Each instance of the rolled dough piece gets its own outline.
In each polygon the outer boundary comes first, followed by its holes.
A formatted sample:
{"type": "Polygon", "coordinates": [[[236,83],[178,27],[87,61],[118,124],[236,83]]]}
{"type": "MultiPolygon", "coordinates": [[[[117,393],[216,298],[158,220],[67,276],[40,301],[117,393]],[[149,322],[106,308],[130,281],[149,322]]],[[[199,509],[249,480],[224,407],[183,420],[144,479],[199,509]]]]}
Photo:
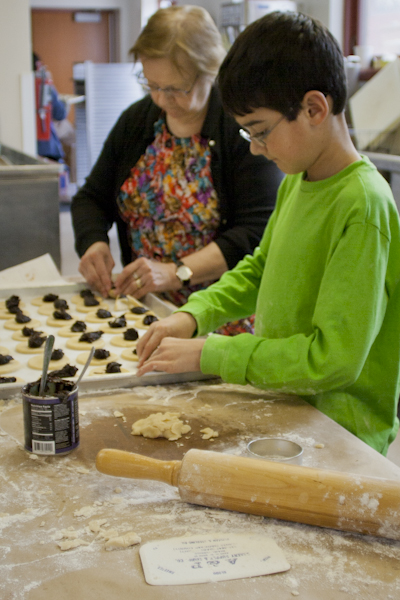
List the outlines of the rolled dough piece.
{"type": "Polygon", "coordinates": [[[137,362],[139,359],[138,355],[134,353],[135,348],[126,348],[121,354],[121,358],[127,360],[137,362]]]}
{"type": "MultiPolygon", "coordinates": [[[[0,310],[2,310],[6,309],[6,302],[7,301],[3,300],[1,301],[0,302],[0,310]]],[[[25,307],[25,303],[24,302],[20,300],[18,305],[20,309],[25,307]]]]}
{"type": "Polygon", "coordinates": [[[66,343],[66,347],[73,350],[89,350],[93,347],[98,348],[103,348],[105,344],[104,339],[100,338],[91,343],[84,341],[79,341],[79,335],[74,337],[69,338],[66,343]]]}
{"type": "Polygon", "coordinates": [[[118,347],[128,348],[132,348],[136,347],[138,340],[125,340],[123,336],[123,333],[120,334],[115,336],[111,338],[110,343],[111,344],[118,347]]]}
{"type": "Polygon", "coordinates": [[[104,309],[108,310],[108,305],[100,300],[101,299],[97,298],[95,299],[99,301],[99,304],[94,306],[87,306],[82,302],[77,302],[75,307],[77,312],[86,313],[88,313],[93,312],[94,308],[96,310],[101,308],[104,309]]]}
{"type": "Polygon", "coordinates": [[[2,365],[0,365],[0,375],[3,375],[17,371],[21,366],[21,365],[18,360],[12,359],[9,363],[2,365]]]}
{"type": "Polygon", "coordinates": [[[40,347],[34,348],[32,348],[28,346],[28,341],[24,342],[21,342],[16,345],[16,351],[22,354],[42,354],[44,351],[45,345],[45,341],[40,347]]]}
{"type": "MultiPolygon", "coordinates": [[[[22,330],[23,329],[16,331],[12,334],[12,339],[18,341],[23,341],[27,342],[29,338],[29,336],[27,336],[23,335],[22,330]]],[[[42,331],[42,334],[44,335],[42,331]]]]}
{"type": "MultiPolygon", "coordinates": [[[[59,336],[64,337],[74,337],[79,336],[82,332],[71,331],[71,327],[78,321],[74,320],[73,322],[68,322],[72,324],[66,326],[59,329],[58,334],[59,336]]],[[[86,327],[85,332],[90,332],[95,330],[88,327],[86,327]]],[[[83,319],[77,319],[80,321],[83,319]]]]}
{"type": "Polygon", "coordinates": [[[10,354],[10,352],[6,347],[0,346],[0,354],[6,355],[10,354]]]}
{"type": "Polygon", "coordinates": [[[141,419],[133,423],[131,434],[134,435],[141,435],[144,437],[154,439],[154,438],[163,437],[171,441],[175,441],[181,438],[185,434],[191,431],[191,427],[178,418],[182,415],[179,413],[173,413],[167,412],[165,413],[156,413],[149,415],[146,419],[141,419]]]}
{"type": "MultiPolygon", "coordinates": [[[[2,309],[0,309],[0,319],[5,320],[15,317],[15,313],[10,312],[8,309],[4,308],[2,309]]],[[[29,316],[29,312],[25,312],[23,313],[29,316]]],[[[20,307],[22,311],[21,304],[21,302],[19,306],[20,307]]]]}
{"type": "Polygon", "coordinates": [[[120,548],[127,548],[137,544],[141,542],[141,538],[133,531],[129,531],[119,536],[111,538],[105,542],[105,548],[109,550],[120,548]]]}
{"type": "Polygon", "coordinates": [[[217,431],[213,430],[209,427],[207,427],[199,431],[202,433],[202,439],[207,440],[218,437],[219,435],[219,433],[217,431]]]}
{"type": "Polygon", "coordinates": [[[36,297],[31,300],[31,304],[35,306],[41,307],[42,306],[46,306],[48,305],[53,306],[54,299],[48,302],[43,300],[44,296],[39,296],[41,297],[36,297]]]}
{"type": "MultiPolygon", "coordinates": [[[[75,304],[78,305],[83,305],[84,303],[84,299],[80,294],[76,294],[71,297],[70,301],[75,304]]],[[[101,303],[105,304],[104,300],[100,295],[94,294],[95,299],[101,303]]],[[[92,312],[94,308],[95,307],[91,307],[92,312]]]]}
{"type": "Polygon", "coordinates": [[[57,542],[57,544],[63,552],[80,546],[88,546],[90,542],[87,542],[79,538],[75,539],[68,539],[64,541],[57,542]]]}
{"type": "Polygon", "coordinates": [[[18,323],[16,322],[14,317],[14,319],[10,319],[5,321],[4,326],[5,329],[12,330],[16,331],[21,330],[26,326],[30,327],[31,328],[36,328],[40,326],[41,325],[39,320],[33,319],[30,321],[26,323],[18,323]]]}
{"type": "Polygon", "coordinates": [[[50,316],[56,310],[53,304],[54,303],[45,303],[39,307],[38,310],[38,314],[45,316],[50,316]]]}
{"type": "MultiPolygon", "coordinates": [[[[116,361],[118,357],[116,354],[110,353],[109,357],[102,359],[97,359],[93,357],[90,364],[93,366],[98,366],[105,365],[109,362],[116,361]]],[[[76,362],[83,365],[86,364],[87,359],[89,355],[89,352],[84,352],[80,354],[76,357],[76,362]]]]}
{"type": "MultiPolygon", "coordinates": [[[[4,383],[0,383],[0,385],[1,387],[9,385],[14,386],[17,382],[18,384],[25,383],[25,380],[24,380],[19,377],[15,377],[16,381],[14,382],[4,383]]],[[[3,435],[2,433],[1,435],[3,435]]]]}
{"type": "Polygon", "coordinates": [[[65,311],[73,318],[71,319],[66,319],[68,320],[62,319],[55,319],[54,317],[50,316],[48,318],[46,322],[47,325],[51,327],[65,327],[67,323],[71,323],[72,324],[75,320],[79,320],[76,316],[72,315],[69,311],[65,311]]]}
{"type": "MultiPolygon", "coordinates": [[[[85,322],[90,323],[100,323],[105,325],[103,326],[108,326],[108,321],[110,321],[116,318],[116,315],[113,313],[110,314],[112,315],[105,318],[102,318],[98,317],[96,313],[98,311],[93,311],[93,308],[92,311],[86,314],[85,322]]],[[[108,307],[102,307],[100,308],[104,308],[108,311],[108,307]]]]}
{"type": "MultiPolygon", "coordinates": [[[[93,368],[89,373],[90,376],[97,376],[101,375],[112,376],[119,375],[123,373],[129,373],[131,372],[127,369],[121,366],[121,368],[120,372],[114,373],[107,373],[106,370],[106,366],[108,365],[100,365],[100,366],[93,368]]],[[[109,359],[108,362],[110,362],[109,359]]]]}
{"type": "MultiPolygon", "coordinates": [[[[51,360],[49,364],[49,371],[57,370],[62,368],[62,367],[70,362],[70,359],[64,355],[61,359],[57,360],[51,360]]],[[[28,366],[34,369],[41,370],[43,365],[43,361],[44,355],[38,355],[31,357],[28,361],[28,366]]]]}

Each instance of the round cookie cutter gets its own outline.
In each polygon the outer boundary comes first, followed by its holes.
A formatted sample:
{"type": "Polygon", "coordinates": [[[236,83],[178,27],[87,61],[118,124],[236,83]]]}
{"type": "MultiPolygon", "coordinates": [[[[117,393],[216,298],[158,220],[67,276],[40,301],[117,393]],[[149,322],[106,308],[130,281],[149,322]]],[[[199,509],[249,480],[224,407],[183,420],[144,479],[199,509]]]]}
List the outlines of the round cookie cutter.
{"type": "Polygon", "coordinates": [[[281,438],[259,438],[248,443],[247,448],[248,455],[254,458],[300,465],[302,464],[303,447],[298,444],[287,439],[281,438]]]}

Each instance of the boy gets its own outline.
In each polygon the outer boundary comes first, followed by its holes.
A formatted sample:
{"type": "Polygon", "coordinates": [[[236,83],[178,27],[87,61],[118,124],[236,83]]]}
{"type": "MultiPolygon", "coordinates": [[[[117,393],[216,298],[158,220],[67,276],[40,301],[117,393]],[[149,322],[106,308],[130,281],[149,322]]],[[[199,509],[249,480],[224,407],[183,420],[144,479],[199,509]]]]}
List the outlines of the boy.
{"type": "Polygon", "coordinates": [[[219,81],[223,103],[234,116],[251,144],[251,151],[273,160],[287,174],[279,189],[276,207],[258,248],[207,290],[194,294],[180,311],[153,325],[138,344],[139,364],[138,376],[152,370],[176,372],[199,370],[221,376],[224,381],[297,394],[377,450],[385,455],[398,430],[396,411],[400,385],[400,227],[398,213],[389,187],[366,157],[360,157],[352,143],[345,120],[346,87],[343,58],[337,42],[323,25],[302,14],[274,12],[253,23],[237,38],[221,67],[219,81]],[[246,316],[254,311],[256,315],[255,335],[241,334],[235,337],[211,336],[206,339],[176,339],[206,334],[228,320],[246,316]]]}

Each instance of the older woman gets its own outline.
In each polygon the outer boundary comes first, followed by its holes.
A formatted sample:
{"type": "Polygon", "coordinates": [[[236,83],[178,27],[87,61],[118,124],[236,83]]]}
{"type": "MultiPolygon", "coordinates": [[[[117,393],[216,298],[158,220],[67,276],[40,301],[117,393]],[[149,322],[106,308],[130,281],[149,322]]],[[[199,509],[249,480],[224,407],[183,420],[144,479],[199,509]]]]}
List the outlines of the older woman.
{"type": "Polygon", "coordinates": [[[77,251],[81,257],[80,270],[88,282],[106,296],[111,288],[114,262],[109,249],[107,233],[113,222],[117,224],[124,268],[115,280],[116,294],[130,294],[138,298],[149,292],[162,292],[175,304],[182,305],[190,293],[216,280],[257,245],[274,206],[276,194],[282,175],[275,165],[263,157],[251,155],[247,143],[239,136],[239,129],[233,118],[224,113],[214,81],[225,53],[219,32],[207,11],[197,6],[176,6],[159,10],[151,17],[131,50],[135,61],[140,61],[143,69],[140,79],[148,95],[128,108],[120,117],[106,141],[101,154],[86,182],[73,199],[72,211],[77,251]]]}

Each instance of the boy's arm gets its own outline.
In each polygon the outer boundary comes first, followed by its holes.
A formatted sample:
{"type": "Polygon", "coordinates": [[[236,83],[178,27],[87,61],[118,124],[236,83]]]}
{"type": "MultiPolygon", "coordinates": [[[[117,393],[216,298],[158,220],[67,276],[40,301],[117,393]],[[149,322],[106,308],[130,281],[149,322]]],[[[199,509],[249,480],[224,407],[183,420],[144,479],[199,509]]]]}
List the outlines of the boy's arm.
{"type": "MultiPolygon", "coordinates": [[[[249,383],[264,389],[277,389],[289,393],[310,395],[336,388],[349,386],[359,377],[369,351],[382,324],[388,300],[385,288],[385,278],[389,249],[389,240],[373,225],[355,224],[348,227],[327,267],[320,287],[312,323],[312,330],[309,335],[301,333],[283,339],[266,339],[246,334],[233,337],[212,335],[208,338],[202,351],[201,368],[204,373],[219,375],[227,382],[245,384],[249,383]]],[[[262,318],[262,310],[268,310],[259,303],[256,318],[262,318]]]]}

